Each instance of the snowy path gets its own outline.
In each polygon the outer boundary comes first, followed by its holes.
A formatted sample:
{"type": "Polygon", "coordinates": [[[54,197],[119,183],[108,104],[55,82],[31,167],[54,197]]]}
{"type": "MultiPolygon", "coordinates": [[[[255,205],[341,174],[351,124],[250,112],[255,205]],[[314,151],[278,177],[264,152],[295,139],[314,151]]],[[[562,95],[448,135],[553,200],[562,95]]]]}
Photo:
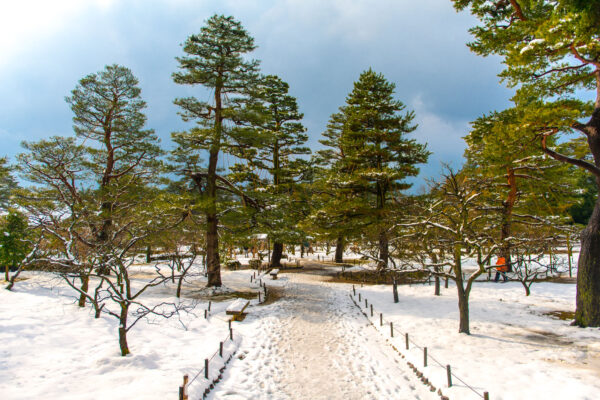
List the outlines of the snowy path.
{"type": "Polygon", "coordinates": [[[349,298],[348,286],[322,282],[323,276],[303,274],[285,274],[284,298],[274,304],[254,309],[244,323],[240,324],[238,329],[244,333],[244,339],[238,357],[229,367],[222,382],[212,394],[212,399],[434,399],[434,395],[418,382],[403,360],[398,359],[379,334],[375,332],[349,298]]]}

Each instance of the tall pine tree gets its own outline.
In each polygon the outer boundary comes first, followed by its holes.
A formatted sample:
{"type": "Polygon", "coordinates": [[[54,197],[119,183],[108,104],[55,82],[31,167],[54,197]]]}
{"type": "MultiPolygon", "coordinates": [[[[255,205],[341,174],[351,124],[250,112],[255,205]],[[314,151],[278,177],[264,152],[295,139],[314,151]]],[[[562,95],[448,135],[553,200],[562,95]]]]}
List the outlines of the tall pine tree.
{"type": "Polygon", "coordinates": [[[348,199],[342,206],[344,214],[348,222],[358,229],[365,230],[367,236],[378,242],[379,254],[378,266],[382,269],[387,268],[389,257],[389,246],[388,231],[391,225],[389,220],[391,200],[402,191],[411,187],[405,178],[418,175],[417,164],[426,162],[429,154],[425,145],[417,143],[414,139],[409,139],[405,136],[417,128],[413,124],[414,112],[404,112],[405,104],[393,98],[395,85],[387,81],[384,76],[369,69],[361,74],[352,91],[346,98],[346,105],[340,108],[340,113],[332,116],[331,127],[340,132],[331,135],[331,146],[337,148],[343,156],[338,159],[335,167],[336,173],[331,175],[329,180],[332,188],[336,190],[340,198],[348,199]]]}
{"type": "Polygon", "coordinates": [[[222,152],[231,153],[238,151],[236,145],[246,139],[246,131],[233,128],[244,120],[244,101],[247,97],[248,88],[256,81],[258,74],[258,61],[245,59],[244,56],[255,49],[254,40],[242,26],[240,22],[229,16],[215,15],[206,21],[199,34],[190,35],[182,47],[186,55],[178,58],[180,71],[173,74],[173,78],[176,83],[184,85],[200,85],[210,90],[212,94],[212,102],[201,101],[193,97],[179,98],[174,101],[181,109],[180,114],[184,121],[196,121],[196,126],[185,132],[174,133],[174,138],[178,144],[180,153],[187,150],[196,151],[206,151],[208,155],[208,166],[186,171],[192,178],[204,201],[206,222],[206,255],[208,278],[207,286],[221,286],[218,228],[219,224],[219,198],[217,194],[218,189],[235,193],[243,198],[243,194],[229,181],[218,173],[219,156],[222,152]]]}

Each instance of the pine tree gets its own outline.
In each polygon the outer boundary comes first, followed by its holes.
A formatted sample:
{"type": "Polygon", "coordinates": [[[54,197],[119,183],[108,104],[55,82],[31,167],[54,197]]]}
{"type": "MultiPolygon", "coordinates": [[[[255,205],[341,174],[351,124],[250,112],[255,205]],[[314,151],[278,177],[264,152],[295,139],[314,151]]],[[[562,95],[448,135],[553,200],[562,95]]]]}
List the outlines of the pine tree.
{"type": "Polygon", "coordinates": [[[187,151],[192,154],[197,151],[208,151],[208,163],[207,167],[187,171],[188,176],[192,178],[205,203],[206,229],[206,250],[208,277],[207,286],[221,286],[218,228],[219,222],[219,200],[217,194],[218,189],[232,192],[243,197],[240,191],[221,175],[217,171],[220,152],[231,153],[236,152],[236,143],[245,138],[245,130],[233,129],[232,125],[239,123],[244,119],[243,104],[247,96],[247,90],[257,78],[258,61],[244,59],[245,55],[255,49],[254,41],[241,24],[232,17],[215,15],[209,18],[198,34],[192,35],[185,41],[183,48],[186,55],[177,59],[181,71],[173,74],[173,78],[176,83],[184,85],[202,85],[212,91],[213,102],[202,102],[193,97],[175,99],[175,104],[181,108],[180,114],[184,121],[196,121],[198,125],[187,131],[173,134],[175,140],[178,144],[180,153],[187,151]]]}
{"type": "Polygon", "coordinates": [[[144,129],[146,118],[143,112],[146,103],[141,98],[137,80],[128,68],[113,65],[98,73],[83,78],[67,99],[74,113],[75,137],[54,137],[23,145],[27,151],[18,156],[20,169],[24,178],[36,184],[27,189],[21,205],[41,235],[40,246],[32,261],[52,267],[79,295],[79,306],[84,307],[88,301],[93,304],[97,318],[103,311],[119,319],[118,336],[122,356],[129,354],[127,333],[139,318],[149,314],[170,315],[146,306],[138,297],[148,288],[164,282],[167,278],[160,276],[140,286],[133,287],[128,268],[133,261],[129,253],[137,244],[182,220],[182,212],[157,188],[163,165],[158,158],[161,153],[157,138],[151,130],[144,129]],[[101,301],[114,302],[114,307],[102,307],[101,301]],[[97,285],[92,294],[88,293],[90,283],[97,285]],[[134,314],[129,311],[134,304],[136,309],[134,314]]]}
{"type": "MultiPolygon", "coordinates": [[[[545,153],[559,161],[579,167],[594,175],[600,192],[600,78],[600,33],[599,26],[600,4],[596,1],[568,0],[555,1],[545,0],[498,0],[494,1],[476,0],[452,0],[458,10],[470,8],[472,14],[480,19],[481,25],[471,29],[476,39],[468,46],[475,52],[484,56],[496,54],[501,56],[506,67],[499,76],[517,90],[513,99],[519,107],[525,110],[532,126],[539,134],[542,149],[545,153]],[[559,153],[549,142],[550,138],[574,131],[583,135],[588,143],[588,152],[593,158],[593,162],[559,153]],[[595,101],[586,101],[586,90],[595,96],[595,101]]],[[[578,269],[575,324],[582,326],[600,326],[600,215],[600,201],[596,201],[595,209],[582,236],[578,269]]]]}
{"type": "Polygon", "coordinates": [[[324,138],[318,141],[327,148],[317,151],[313,158],[312,163],[315,177],[311,190],[312,195],[311,199],[312,211],[308,218],[304,223],[310,232],[319,236],[327,242],[335,241],[336,247],[334,261],[342,264],[344,251],[348,241],[360,236],[360,230],[358,224],[352,223],[353,212],[347,207],[349,196],[356,197],[351,194],[342,195],[331,182],[338,179],[342,160],[345,156],[340,139],[344,128],[344,121],[343,106],[339,112],[331,115],[327,128],[323,133],[324,138]]]}
{"type": "MultiPolygon", "coordinates": [[[[254,197],[263,203],[263,210],[257,215],[259,230],[265,230],[273,244],[271,263],[272,267],[280,267],[284,243],[298,243],[300,239],[297,225],[304,216],[302,203],[298,198],[302,189],[299,183],[308,169],[308,163],[297,156],[309,154],[311,150],[304,146],[308,138],[300,121],[303,116],[298,110],[296,99],[288,93],[290,86],[275,75],[267,75],[252,90],[251,96],[253,104],[250,108],[256,115],[255,121],[252,125],[261,139],[257,149],[246,159],[254,171],[260,172],[266,171],[271,179],[262,180],[262,184],[254,185],[257,192],[254,197]]],[[[255,182],[261,182],[256,172],[251,179],[255,182]]]]}
{"type": "Polygon", "coordinates": [[[473,129],[465,138],[468,146],[465,152],[467,168],[471,174],[478,174],[493,180],[492,190],[489,196],[490,210],[500,213],[500,231],[499,240],[502,244],[499,255],[506,260],[510,271],[512,271],[511,250],[511,239],[518,234],[513,228],[530,224],[539,224],[543,217],[564,216],[567,208],[574,200],[571,194],[574,182],[571,178],[572,173],[567,166],[544,155],[540,148],[529,145],[535,138],[536,133],[522,122],[523,114],[517,107],[498,112],[494,112],[479,118],[472,123],[473,129]]]}
{"type": "MultiPolygon", "coordinates": [[[[91,176],[99,185],[98,192],[100,221],[91,227],[98,243],[104,243],[110,240],[113,229],[113,215],[120,206],[116,200],[125,189],[140,184],[140,180],[153,179],[159,164],[157,159],[161,153],[158,143],[158,139],[152,130],[143,129],[147,119],[143,111],[147,104],[141,98],[141,91],[138,80],[128,68],[117,65],[109,65],[101,72],[84,77],[66,100],[73,112],[74,131],[78,137],[85,140],[87,144],[86,151],[89,155],[89,164],[91,176]]],[[[107,271],[103,265],[100,270],[107,271]]]]}
{"type": "Polygon", "coordinates": [[[412,186],[404,179],[418,174],[417,164],[426,162],[429,154],[425,145],[419,144],[413,139],[407,139],[406,135],[417,128],[412,123],[414,116],[413,112],[402,113],[406,108],[404,104],[393,97],[395,85],[387,81],[383,76],[369,69],[361,74],[352,91],[346,98],[346,105],[340,109],[340,114],[332,117],[331,123],[334,130],[341,130],[341,133],[333,133],[331,139],[343,156],[339,158],[336,168],[337,173],[329,179],[331,186],[336,189],[337,196],[347,200],[342,209],[348,221],[357,229],[367,230],[373,240],[378,241],[380,268],[387,268],[389,257],[388,229],[390,228],[390,200],[412,186]]]}

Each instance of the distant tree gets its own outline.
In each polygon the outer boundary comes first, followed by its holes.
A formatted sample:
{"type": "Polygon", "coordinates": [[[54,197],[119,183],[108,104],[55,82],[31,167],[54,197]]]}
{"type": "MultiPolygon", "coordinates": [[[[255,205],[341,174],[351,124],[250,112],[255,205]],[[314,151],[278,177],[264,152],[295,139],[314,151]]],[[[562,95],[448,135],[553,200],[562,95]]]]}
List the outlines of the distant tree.
{"type": "Polygon", "coordinates": [[[311,189],[312,196],[311,201],[312,208],[311,213],[304,223],[312,234],[317,235],[328,242],[335,241],[336,247],[334,261],[342,264],[344,250],[348,241],[358,235],[361,230],[356,221],[352,222],[353,210],[344,206],[348,201],[348,196],[355,196],[349,193],[342,195],[336,185],[331,184],[338,181],[340,170],[343,164],[342,159],[346,156],[340,139],[344,129],[344,116],[341,107],[340,112],[332,114],[328,123],[326,131],[322,134],[323,138],[318,141],[326,147],[317,151],[312,160],[314,178],[311,189]]]}
{"type": "Polygon", "coordinates": [[[187,131],[173,134],[180,156],[187,153],[195,162],[186,164],[187,174],[193,181],[202,198],[206,220],[206,251],[208,278],[207,286],[221,286],[219,247],[219,234],[220,200],[217,191],[228,192],[247,200],[239,189],[217,171],[219,156],[222,152],[233,153],[240,150],[235,146],[245,141],[247,131],[231,128],[245,119],[243,105],[248,96],[248,89],[258,78],[258,61],[245,59],[244,56],[255,49],[254,40],[234,17],[214,15],[206,21],[199,34],[192,35],[184,42],[183,49],[186,55],[177,59],[180,71],[173,74],[174,83],[185,85],[201,85],[211,90],[213,97],[212,102],[202,102],[193,97],[175,99],[175,104],[181,108],[180,115],[184,121],[196,121],[198,125],[187,131]],[[202,151],[208,152],[208,165],[204,169],[199,162],[197,154],[202,151]]]}
{"type": "Polygon", "coordinates": [[[395,85],[387,81],[383,76],[369,69],[361,74],[352,91],[346,98],[346,105],[340,108],[340,113],[333,116],[329,128],[340,131],[330,136],[331,144],[343,154],[339,159],[329,181],[338,198],[344,199],[344,204],[340,204],[348,222],[354,224],[358,228],[368,228],[379,247],[378,265],[381,270],[387,268],[389,257],[389,244],[388,231],[392,225],[389,220],[391,199],[402,191],[413,186],[404,179],[418,174],[417,164],[426,162],[429,154],[425,145],[419,144],[413,139],[407,139],[406,135],[417,128],[412,123],[414,116],[413,112],[402,113],[406,108],[403,103],[393,98],[395,85]]]}
{"type": "Polygon", "coordinates": [[[7,157],[0,157],[0,210],[7,210],[11,204],[11,196],[12,192],[17,186],[16,182],[12,174],[12,168],[8,164],[7,157]]]}
{"type": "Polygon", "coordinates": [[[9,270],[16,271],[19,265],[31,250],[32,246],[28,238],[28,225],[26,217],[21,213],[11,210],[4,218],[0,227],[0,265],[4,265],[5,269],[5,280],[9,282],[9,270]]]}
{"type": "MultiPolygon", "coordinates": [[[[513,101],[524,110],[532,129],[538,132],[543,151],[557,160],[581,168],[594,176],[600,193],[600,99],[600,33],[599,26],[600,4],[596,1],[568,0],[555,1],[547,0],[497,0],[493,1],[477,0],[452,0],[458,11],[467,8],[481,21],[480,25],[470,29],[476,39],[468,46],[475,52],[484,56],[495,54],[501,56],[505,68],[499,76],[511,86],[517,88],[513,101]],[[551,142],[551,138],[574,132],[582,135],[587,143],[587,153],[591,155],[593,161],[562,154],[551,142]],[[595,97],[595,101],[586,101],[589,94],[595,97]]],[[[600,204],[597,200],[595,208],[582,235],[578,267],[575,324],[581,326],[600,326],[600,204]]]]}

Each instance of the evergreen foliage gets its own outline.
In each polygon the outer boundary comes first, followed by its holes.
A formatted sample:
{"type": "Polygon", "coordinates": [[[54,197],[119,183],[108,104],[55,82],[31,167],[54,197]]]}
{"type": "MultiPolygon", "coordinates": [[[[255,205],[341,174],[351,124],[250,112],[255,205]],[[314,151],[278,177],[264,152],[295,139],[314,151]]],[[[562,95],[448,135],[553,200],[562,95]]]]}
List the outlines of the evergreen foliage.
{"type": "Polygon", "coordinates": [[[12,168],[8,164],[7,157],[0,157],[0,210],[7,210],[11,204],[12,191],[17,187],[16,181],[12,175],[12,168]]]}
{"type": "MultiPolygon", "coordinates": [[[[303,199],[303,188],[301,183],[310,167],[307,161],[298,156],[310,154],[310,149],[304,146],[308,139],[301,121],[303,115],[299,113],[296,99],[288,93],[290,86],[275,75],[264,76],[252,89],[251,94],[252,104],[248,110],[255,115],[252,125],[255,131],[254,137],[260,140],[255,146],[239,155],[247,160],[247,165],[250,169],[244,179],[249,179],[255,192],[252,196],[261,203],[261,212],[256,215],[258,232],[268,234],[273,243],[272,266],[279,267],[284,243],[296,244],[302,241],[303,235],[297,224],[306,216],[308,204],[303,199]],[[269,176],[263,179],[259,176],[265,173],[269,176]]],[[[240,165],[239,170],[243,170],[240,165]]]]}
{"type": "Polygon", "coordinates": [[[404,112],[406,105],[393,98],[395,85],[387,81],[383,76],[369,69],[361,74],[352,91],[347,97],[345,106],[341,107],[339,112],[331,117],[323,144],[331,148],[320,153],[322,158],[331,160],[326,182],[334,191],[334,200],[322,211],[336,209],[337,218],[345,221],[344,226],[365,232],[368,237],[379,245],[379,268],[386,268],[389,260],[388,247],[388,231],[391,227],[390,214],[391,203],[402,191],[411,187],[405,178],[418,175],[417,164],[426,162],[429,154],[425,146],[405,136],[416,129],[413,112],[404,112]]]}
{"type": "Polygon", "coordinates": [[[9,281],[9,270],[14,271],[25,258],[27,254],[31,249],[31,245],[28,239],[28,225],[26,217],[17,211],[11,210],[4,218],[0,226],[0,265],[4,266],[5,270],[5,280],[9,281]]]}
{"type": "Polygon", "coordinates": [[[217,191],[225,191],[242,198],[243,201],[251,201],[239,189],[217,171],[220,153],[239,154],[240,148],[247,146],[248,130],[236,128],[248,120],[247,112],[245,108],[248,98],[248,90],[258,79],[258,61],[244,59],[245,55],[255,49],[254,40],[234,17],[215,15],[206,21],[199,34],[190,35],[182,47],[186,55],[177,59],[180,71],[173,74],[173,78],[176,83],[184,85],[200,85],[211,90],[214,97],[212,102],[201,101],[194,97],[179,98],[174,101],[180,108],[180,115],[184,121],[196,122],[195,126],[187,131],[174,133],[173,138],[179,147],[175,150],[182,161],[186,156],[190,159],[183,170],[193,181],[202,198],[206,220],[206,243],[208,278],[207,286],[221,286],[218,228],[219,222],[219,215],[223,210],[223,205],[217,195],[217,191]],[[198,154],[201,150],[208,152],[208,165],[204,166],[200,164],[198,154]]]}
{"type": "MultiPolygon", "coordinates": [[[[544,152],[557,160],[582,168],[594,176],[598,185],[600,181],[600,137],[597,133],[600,129],[600,31],[598,27],[598,1],[585,2],[578,0],[512,0],[508,1],[462,0],[452,0],[458,11],[468,8],[480,21],[480,25],[470,29],[476,39],[468,46],[475,52],[484,56],[494,54],[502,57],[505,68],[499,76],[511,87],[517,88],[513,101],[525,113],[532,130],[538,132],[541,145],[544,152]],[[584,136],[588,144],[588,153],[593,157],[593,161],[562,154],[551,148],[550,138],[574,131],[584,136]],[[585,91],[595,97],[595,101],[587,101],[585,91]],[[580,122],[587,117],[587,123],[580,122]]],[[[596,207],[582,235],[581,249],[578,266],[577,303],[575,323],[580,326],[600,326],[600,218],[600,203],[596,202],[596,207]]]]}

